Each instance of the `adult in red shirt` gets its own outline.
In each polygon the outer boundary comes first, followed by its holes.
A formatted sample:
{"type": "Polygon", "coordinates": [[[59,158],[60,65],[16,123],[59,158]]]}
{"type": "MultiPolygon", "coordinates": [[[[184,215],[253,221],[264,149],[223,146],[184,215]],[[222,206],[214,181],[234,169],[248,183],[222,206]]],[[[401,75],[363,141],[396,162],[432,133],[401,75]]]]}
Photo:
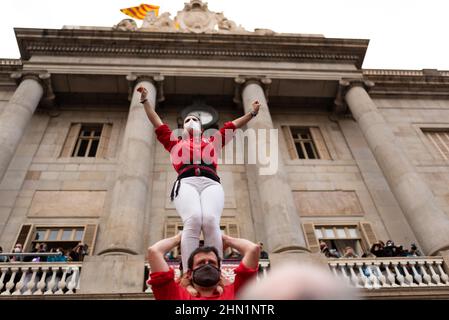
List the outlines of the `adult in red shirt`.
{"type": "Polygon", "coordinates": [[[194,115],[188,115],[184,120],[184,126],[181,132],[172,132],[168,125],[163,123],[146,98],[148,93],[145,88],[141,87],[137,89],[141,94],[141,99],[146,113],[155,130],[158,140],[169,153],[174,169],[178,172],[178,177],[173,186],[171,194],[171,198],[183,222],[183,226],[181,253],[183,270],[186,271],[189,256],[198,247],[201,230],[204,236],[205,246],[214,246],[218,251],[219,257],[223,259],[223,249],[220,226],[220,220],[224,205],[224,191],[217,173],[217,155],[221,148],[233,138],[234,130],[243,126],[257,115],[260,105],[258,101],[254,101],[252,111],[237,119],[225,123],[221,129],[215,132],[209,137],[203,135],[200,119],[194,115]]]}
{"type": "Polygon", "coordinates": [[[239,238],[235,238],[224,235],[222,237],[224,246],[233,248],[239,251],[243,256],[240,264],[235,270],[235,279],[233,283],[224,286],[224,290],[220,293],[217,288],[221,278],[221,269],[220,271],[221,260],[215,247],[200,247],[193,251],[188,261],[188,269],[184,277],[186,277],[196,290],[198,294],[194,296],[183,286],[179,282],[174,279],[174,269],[168,266],[164,258],[164,254],[178,245],[181,240],[181,233],[174,237],[160,240],[152,246],[148,248],[148,259],[151,270],[150,278],[147,282],[152,288],[154,295],[157,300],[234,300],[235,296],[248,280],[252,279],[257,274],[260,250],[258,245],[248,240],[239,238]]]}

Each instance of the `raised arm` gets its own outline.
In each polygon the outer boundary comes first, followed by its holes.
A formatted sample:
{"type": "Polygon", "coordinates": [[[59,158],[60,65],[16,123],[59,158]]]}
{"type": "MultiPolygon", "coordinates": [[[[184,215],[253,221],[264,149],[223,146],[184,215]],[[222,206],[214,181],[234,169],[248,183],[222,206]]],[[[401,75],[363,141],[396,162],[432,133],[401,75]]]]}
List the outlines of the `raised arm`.
{"type": "Polygon", "coordinates": [[[173,237],[160,240],[153,245],[148,248],[147,256],[149,264],[150,264],[151,272],[165,272],[169,270],[169,267],[167,263],[164,258],[165,253],[176,247],[180,243],[181,237],[181,232],[179,234],[173,237]]]}
{"type": "Polygon", "coordinates": [[[250,121],[253,117],[257,115],[258,111],[259,111],[260,105],[259,100],[258,102],[257,100],[252,103],[253,111],[249,112],[241,117],[238,118],[232,121],[236,127],[236,128],[240,128],[242,127],[250,121]]]}
{"type": "Polygon", "coordinates": [[[233,248],[239,251],[243,256],[242,261],[245,266],[249,268],[254,269],[258,267],[260,251],[260,249],[258,245],[248,240],[241,238],[235,238],[225,235],[222,236],[223,242],[223,248],[229,247],[233,248]]]}
{"type": "Polygon", "coordinates": [[[142,104],[143,102],[144,109],[151,123],[153,124],[154,128],[158,128],[159,126],[163,124],[162,121],[154,109],[150,104],[147,98],[148,92],[147,88],[142,87],[140,87],[136,90],[141,93],[141,98],[140,100],[142,104]]]}

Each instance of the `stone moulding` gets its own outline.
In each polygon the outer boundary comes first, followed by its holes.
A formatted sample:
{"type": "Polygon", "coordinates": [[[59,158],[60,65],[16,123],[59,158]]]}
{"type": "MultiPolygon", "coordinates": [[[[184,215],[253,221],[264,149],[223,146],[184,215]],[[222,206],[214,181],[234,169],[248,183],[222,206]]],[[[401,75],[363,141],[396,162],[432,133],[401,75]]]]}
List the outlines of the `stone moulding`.
{"type": "Polygon", "coordinates": [[[381,96],[414,97],[426,97],[430,96],[448,99],[449,95],[449,71],[441,71],[434,69],[412,70],[392,70],[370,69],[364,69],[363,74],[364,78],[375,82],[376,86],[370,91],[370,95],[381,96]]]}
{"type": "Polygon", "coordinates": [[[257,60],[295,61],[299,59],[312,62],[322,62],[351,63],[361,68],[368,44],[368,40],[338,39],[329,39],[320,37],[290,36],[275,36],[223,34],[203,34],[148,32],[130,32],[119,31],[63,29],[59,30],[49,29],[15,29],[22,59],[29,60],[33,54],[44,55],[87,55],[100,56],[105,55],[142,56],[149,57],[154,56],[187,57],[196,58],[205,57],[233,59],[243,58],[257,60]]]}
{"type": "Polygon", "coordinates": [[[22,63],[21,59],[0,59],[0,65],[5,66],[21,66],[22,64],[22,63]]]}
{"type": "Polygon", "coordinates": [[[314,53],[296,52],[290,51],[286,52],[266,51],[245,51],[223,50],[206,49],[202,50],[193,49],[189,50],[177,49],[156,49],[149,46],[145,48],[113,47],[97,47],[93,46],[87,47],[79,47],[59,45],[31,45],[26,47],[29,52],[39,53],[65,54],[70,53],[87,53],[94,54],[98,53],[113,54],[149,55],[173,55],[208,56],[250,57],[283,58],[297,58],[315,60],[335,60],[356,61],[359,57],[355,55],[335,54],[326,54],[314,53]]]}

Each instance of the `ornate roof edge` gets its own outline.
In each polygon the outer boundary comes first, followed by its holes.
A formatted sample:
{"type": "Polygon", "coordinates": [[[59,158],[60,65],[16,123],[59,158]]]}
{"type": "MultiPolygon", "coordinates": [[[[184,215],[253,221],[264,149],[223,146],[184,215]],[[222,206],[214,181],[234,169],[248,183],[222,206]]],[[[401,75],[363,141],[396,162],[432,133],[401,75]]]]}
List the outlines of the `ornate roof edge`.
{"type": "Polygon", "coordinates": [[[364,76],[387,76],[410,77],[417,77],[432,76],[436,76],[449,77],[449,71],[443,71],[435,69],[410,70],[392,69],[363,69],[362,71],[364,76]]]}
{"type": "Polygon", "coordinates": [[[106,30],[66,29],[36,29],[16,28],[15,31],[22,59],[27,60],[34,54],[47,55],[105,55],[142,56],[149,57],[156,56],[190,58],[206,57],[232,59],[273,60],[290,62],[295,61],[307,61],[346,62],[353,63],[360,69],[363,62],[369,41],[364,39],[341,39],[305,36],[279,35],[274,36],[266,35],[242,34],[206,34],[155,32],[134,32],[106,30]]]}
{"type": "Polygon", "coordinates": [[[22,66],[22,60],[20,59],[1,58],[0,58],[0,66],[22,66]]]}
{"type": "Polygon", "coordinates": [[[365,78],[374,82],[375,86],[370,91],[370,95],[385,96],[396,96],[401,97],[405,96],[410,97],[434,97],[449,98],[449,71],[442,71],[435,69],[409,70],[375,69],[363,69],[362,72],[365,78]]]}

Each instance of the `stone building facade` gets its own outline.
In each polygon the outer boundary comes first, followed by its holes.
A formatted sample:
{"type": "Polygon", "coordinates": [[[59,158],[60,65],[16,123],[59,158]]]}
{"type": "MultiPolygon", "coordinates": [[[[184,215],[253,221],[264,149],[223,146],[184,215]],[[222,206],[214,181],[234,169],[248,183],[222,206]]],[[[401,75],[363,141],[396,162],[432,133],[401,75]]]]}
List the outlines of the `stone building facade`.
{"type": "MultiPolygon", "coordinates": [[[[150,100],[165,122],[176,129],[180,117],[189,110],[204,112],[213,119],[210,125],[218,126],[249,111],[251,101],[257,99],[263,103],[259,115],[248,124],[248,128],[279,129],[279,169],[273,176],[258,175],[259,164],[220,164],[219,171],[226,194],[222,223],[223,232],[263,243],[270,254],[273,267],[283,259],[319,260],[319,241],[324,240],[341,250],[349,244],[361,255],[379,240],[391,240],[406,247],[415,242],[427,258],[441,257],[443,271],[447,271],[449,239],[449,72],[434,70],[369,70],[361,68],[369,40],[327,38],[321,35],[281,34],[263,28],[250,32],[219,14],[210,12],[202,1],[192,0],[172,21],[167,13],[145,23],[138,31],[123,22],[112,28],[66,27],[59,29],[15,29],[22,59],[0,59],[0,244],[7,253],[19,242],[30,252],[35,243],[45,242],[53,246],[71,246],[84,241],[89,247],[89,254],[82,263],[78,293],[86,295],[137,294],[142,292],[145,270],[145,250],[148,245],[181,229],[181,222],[168,195],[176,176],[165,150],[155,139],[154,129],[146,117],[135,88],[142,85],[151,92],[150,100]]],[[[447,296],[447,287],[382,290],[366,296],[447,296]]]]}

